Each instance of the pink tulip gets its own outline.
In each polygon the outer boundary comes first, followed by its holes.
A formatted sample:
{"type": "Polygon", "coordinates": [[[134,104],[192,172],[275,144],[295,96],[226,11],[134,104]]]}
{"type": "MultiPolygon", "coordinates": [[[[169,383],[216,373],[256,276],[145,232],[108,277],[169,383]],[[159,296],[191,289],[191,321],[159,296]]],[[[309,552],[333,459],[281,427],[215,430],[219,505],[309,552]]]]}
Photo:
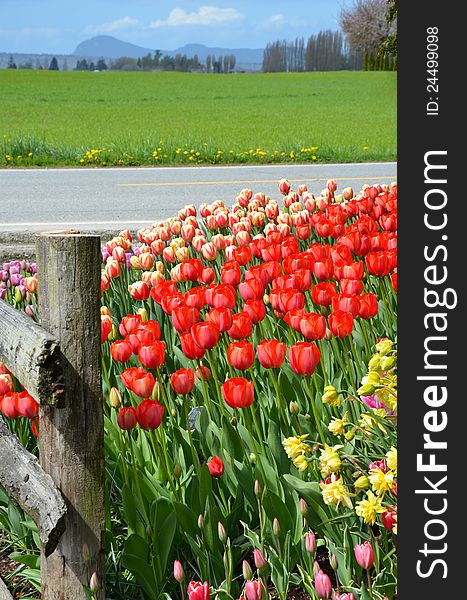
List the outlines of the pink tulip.
{"type": "Polygon", "coordinates": [[[252,580],[248,580],[245,585],[245,592],[247,600],[261,600],[263,593],[263,586],[261,580],[254,581],[252,580]]]}
{"type": "Polygon", "coordinates": [[[187,593],[190,600],[210,600],[210,593],[209,584],[206,582],[203,583],[194,581],[190,581],[187,589],[187,593]]]}
{"type": "Polygon", "coordinates": [[[265,569],[267,565],[266,561],[262,553],[259,549],[254,549],[253,553],[254,557],[254,560],[256,568],[261,571],[265,569]]]}
{"type": "Polygon", "coordinates": [[[183,567],[179,560],[175,560],[174,563],[174,577],[177,582],[181,583],[185,580],[185,575],[183,567]]]}
{"type": "Polygon", "coordinates": [[[332,585],[329,576],[322,571],[319,571],[315,576],[315,589],[317,594],[320,599],[330,599],[332,592],[332,585]]]}
{"type": "Polygon", "coordinates": [[[368,570],[372,568],[374,561],[374,552],[372,546],[368,540],[361,544],[356,544],[354,548],[355,557],[359,565],[364,569],[368,570]]]}

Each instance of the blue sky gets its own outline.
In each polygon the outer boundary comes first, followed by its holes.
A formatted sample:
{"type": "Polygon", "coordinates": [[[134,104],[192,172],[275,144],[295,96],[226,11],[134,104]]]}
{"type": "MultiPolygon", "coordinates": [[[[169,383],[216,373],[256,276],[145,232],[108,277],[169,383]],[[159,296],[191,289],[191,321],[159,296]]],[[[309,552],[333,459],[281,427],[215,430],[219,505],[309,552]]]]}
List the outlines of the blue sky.
{"type": "Polygon", "coordinates": [[[105,34],[149,48],[171,50],[191,42],[202,43],[208,46],[262,48],[268,41],[306,37],[323,29],[337,29],[338,15],[345,0],[207,0],[201,2],[194,0],[77,0],[73,2],[61,0],[0,0],[0,52],[53,53],[72,53],[79,42],[96,35],[105,34]]]}

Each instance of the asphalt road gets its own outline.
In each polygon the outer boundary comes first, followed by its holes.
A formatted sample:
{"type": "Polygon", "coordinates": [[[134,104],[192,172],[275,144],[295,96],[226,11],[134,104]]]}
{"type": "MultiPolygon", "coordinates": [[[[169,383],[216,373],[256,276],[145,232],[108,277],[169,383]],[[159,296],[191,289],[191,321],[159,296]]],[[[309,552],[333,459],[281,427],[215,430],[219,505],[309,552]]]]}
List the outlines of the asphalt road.
{"type": "Polygon", "coordinates": [[[306,183],[311,191],[319,193],[329,178],[336,179],[339,190],[347,186],[359,189],[365,183],[389,183],[396,178],[396,163],[364,163],[359,164],[335,164],[242,166],[76,169],[24,169],[0,170],[0,233],[5,241],[6,234],[17,232],[21,233],[72,228],[78,228],[82,231],[108,231],[125,228],[134,230],[173,215],[186,204],[198,204],[221,199],[230,205],[242,188],[249,187],[255,192],[262,192],[279,200],[278,181],[286,176],[295,188],[300,183],[306,183]]]}

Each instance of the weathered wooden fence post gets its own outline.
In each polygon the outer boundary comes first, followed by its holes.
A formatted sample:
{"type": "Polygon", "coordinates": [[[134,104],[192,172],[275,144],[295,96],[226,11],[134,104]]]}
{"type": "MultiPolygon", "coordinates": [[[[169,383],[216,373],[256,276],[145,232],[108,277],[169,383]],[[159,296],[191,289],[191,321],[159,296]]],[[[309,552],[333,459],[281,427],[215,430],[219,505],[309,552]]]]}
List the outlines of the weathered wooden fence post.
{"type": "Polygon", "coordinates": [[[36,248],[39,278],[39,317],[41,326],[59,341],[63,367],[64,393],[59,397],[56,406],[40,406],[40,462],[45,472],[49,473],[61,492],[66,502],[65,529],[54,552],[47,557],[43,547],[41,553],[42,598],[46,600],[80,600],[87,598],[82,585],[88,585],[93,571],[97,574],[99,586],[94,598],[101,600],[105,599],[104,570],[104,529],[105,519],[104,496],[104,451],[103,416],[101,394],[100,327],[100,237],[71,232],[42,233],[37,237],[36,248]]]}

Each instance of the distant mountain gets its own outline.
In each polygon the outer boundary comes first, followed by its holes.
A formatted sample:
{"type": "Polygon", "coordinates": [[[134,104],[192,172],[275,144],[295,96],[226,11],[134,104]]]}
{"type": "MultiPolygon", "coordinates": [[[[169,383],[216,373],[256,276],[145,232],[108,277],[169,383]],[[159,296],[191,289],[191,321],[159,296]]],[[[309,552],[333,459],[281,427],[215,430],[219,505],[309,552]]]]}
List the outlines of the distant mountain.
{"type": "Polygon", "coordinates": [[[111,36],[100,35],[80,43],[72,54],[85,57],[102,57],[116,59],[123,56],[134,58],[145,56],[149,53],[153,54],[155,49],[149,49],[126,42],[120,40],[111,36]]]}
{"type": "MultiPolygon", "coordinates": [[[[124,56],[135,58],[146,56],[148,53],[153,54],[157,48],[146,48],[120,40],[111,36],[100,35],[102,36],[96,36],[79,44],[72,55],[83,57],[96,58],[101,57],[111,59],[115,59],[124,56]]],[[[237,68],[252,70],[260,70],[262,63],[264,49],[252,49],[242,48],[238,49],[220,48],[213,48],[200,44],[187,44],[182,47],[174,50],[168,50],[160,49],[163,55],[175,56],[177,54],[185,54],[189,59],[196,54],[201,62],[205,62],[207,55],[223,56],[231,54],[235,55],[237,68]]]]}

